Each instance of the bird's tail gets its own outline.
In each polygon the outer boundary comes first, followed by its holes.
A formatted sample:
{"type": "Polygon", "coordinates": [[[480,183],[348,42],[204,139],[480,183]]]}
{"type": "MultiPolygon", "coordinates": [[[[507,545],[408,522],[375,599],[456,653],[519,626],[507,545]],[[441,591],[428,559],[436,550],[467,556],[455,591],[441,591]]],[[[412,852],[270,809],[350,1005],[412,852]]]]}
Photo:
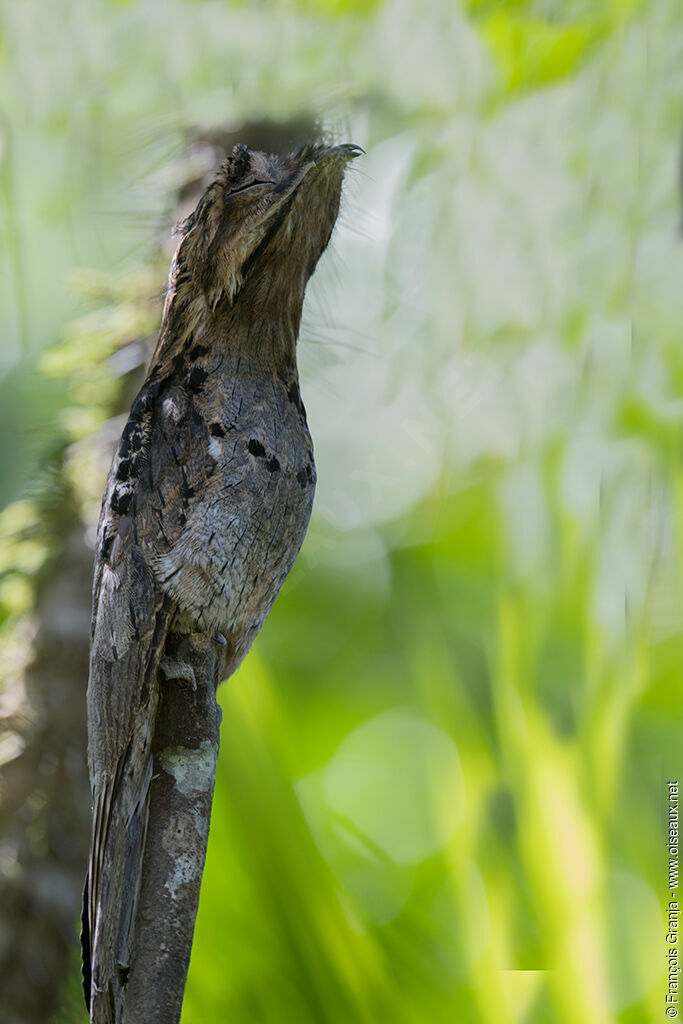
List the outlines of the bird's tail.
{"type": "Polygon", "coordinates": [[[119,1024],[130,962],[135,916],[141,884],[143,858],[149,812],[149,793],[152,774],[152,730],[156,709],[149,707],[118,763],[116,774],[100,787],[95,786],[90,860],[84,890],[82,920],[83,975],[85,998],[92,1024],[119,1024]]]}

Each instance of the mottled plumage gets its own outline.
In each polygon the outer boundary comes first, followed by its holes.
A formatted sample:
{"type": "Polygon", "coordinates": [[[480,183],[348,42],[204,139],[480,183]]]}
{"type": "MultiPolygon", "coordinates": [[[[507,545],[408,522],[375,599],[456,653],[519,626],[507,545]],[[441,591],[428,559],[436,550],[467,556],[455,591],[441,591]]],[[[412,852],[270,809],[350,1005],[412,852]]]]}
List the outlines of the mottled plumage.
{"type": "Polygon", "coordinates": [[[313,450],[297,382],[296,345],[305,286],[329,240],[337,215],[345,165],[360,152],[355,146],[309,147],[288,157],[274,157],[239,146],[222,167],[191,215],[181,226],[158,343],[144,385],[134,401],[109,473],[99,522],[93,594],[92,643],[88,693],[89,761],[93,801],[92,847],[84,904],[84,977],[93,1022],[119,1021],[123,1004],[145,843],[155,718],[161,685],[185,685],[192,700],[192,670],[183,657],[184,636],[206,634],[206,643],[223,642],[225,677],[238,667],[267,616],[302,543],[310,516],[315,484],[313,450]]]}

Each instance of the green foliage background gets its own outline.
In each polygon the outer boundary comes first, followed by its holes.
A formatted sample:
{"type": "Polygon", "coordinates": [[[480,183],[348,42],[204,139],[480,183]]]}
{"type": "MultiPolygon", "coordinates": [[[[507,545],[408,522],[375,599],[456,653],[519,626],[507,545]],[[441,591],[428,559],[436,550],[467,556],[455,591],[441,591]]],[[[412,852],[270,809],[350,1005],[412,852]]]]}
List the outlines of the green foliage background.
{"type": "Polygon", "coordinates": [[[4,2],[0,14],[0,422],[5,450],[0,469],[2,614],[10,625],[30,601],[31,580],[48,551],[39,540],[11,541],[33,514],[25,498],[49,452],[69,439],[86,515],[93,517],[103,478],[86,474],[88,438],[105,417],[112,384],[106,361],[124,339],[152,331],[159,314],[150,255],[166,211],[186,127],[310,113],[368,150],[348,182],[341,223],[309,291],[300,348],[302,383],[321,471],[315,518],[298,562],[245,666],[220,692],[225,719],[212,831],[183,1022],[485,1022],[489,1024],[633,1024],[665,1019],[668,884],[665,781],[683,770],[681,669],[683,280],[677,187],[683,57],[683,11],[678,0],[432,0],[243,2],[74,0],[67,4],[4,2]]]}

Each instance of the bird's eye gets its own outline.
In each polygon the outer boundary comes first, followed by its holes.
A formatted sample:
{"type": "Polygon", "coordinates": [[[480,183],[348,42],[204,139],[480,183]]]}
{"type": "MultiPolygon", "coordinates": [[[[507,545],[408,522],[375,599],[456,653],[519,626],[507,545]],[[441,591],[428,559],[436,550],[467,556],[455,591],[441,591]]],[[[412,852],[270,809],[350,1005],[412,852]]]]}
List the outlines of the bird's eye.
{"type": "Polygon", "coordinates": [[[247,191],[255,187],[265,185],[272,185],[272,181],[253,180],[236,187],[230,191],[230,195],[234,195],[234,194],[247,191]]]}

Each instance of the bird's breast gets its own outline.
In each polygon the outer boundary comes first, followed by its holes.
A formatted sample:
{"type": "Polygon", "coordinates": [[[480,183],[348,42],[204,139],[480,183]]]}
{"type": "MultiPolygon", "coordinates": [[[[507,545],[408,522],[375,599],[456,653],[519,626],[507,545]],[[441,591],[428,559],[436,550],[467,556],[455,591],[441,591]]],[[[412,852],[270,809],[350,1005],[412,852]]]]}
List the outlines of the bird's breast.
{"type": "Polygon", "coordinates": [[[170,550],[156,559],[155,574],[195,629],[216,629],[227,635],[238,664],[265,620],[303,542],[311,514],[316,477],[312,446],[302,407],[287,397],[283,389],[281,401],[273,401],[272,395],[250,395],[237,416],[233,404],[210,410],[206,416],[210,472],[179,537],[170,550]]]}

